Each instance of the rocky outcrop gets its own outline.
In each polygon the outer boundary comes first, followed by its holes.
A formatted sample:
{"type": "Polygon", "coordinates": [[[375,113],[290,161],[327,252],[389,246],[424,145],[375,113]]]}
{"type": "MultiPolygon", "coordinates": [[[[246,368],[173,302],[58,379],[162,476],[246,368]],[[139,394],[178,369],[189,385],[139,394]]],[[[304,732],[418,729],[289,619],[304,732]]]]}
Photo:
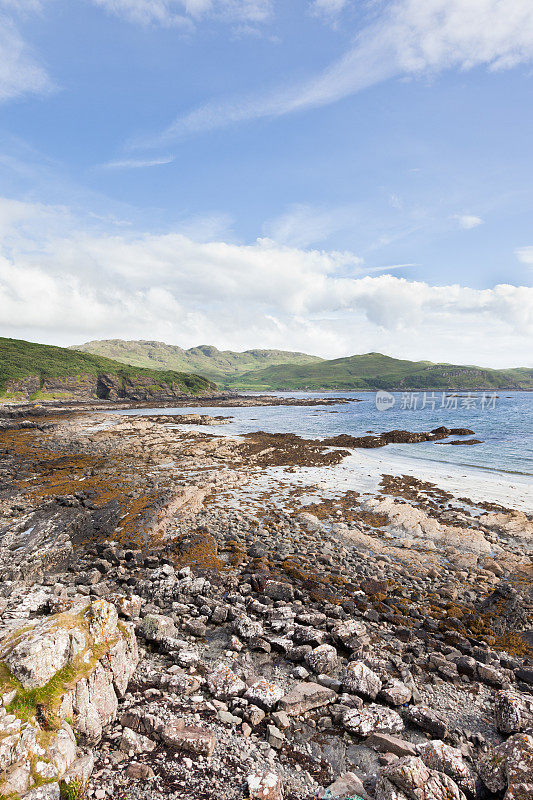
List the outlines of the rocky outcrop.
{"type": "Polygon", "coordinates": [[[82,600],[65,612],[32,620],[21,628],[11,624],[0,645],[0,687],[7,709],[0,709],[0,792],[23,794],[39,781],[63,778],[79,754],[78,743],[94,744],[99,741],[104,726],[115,720],[119,698],[123,696],[139,659],[135,635],[131,624],[119,623],[116,609],[104,600],[89,602],[82,600]]]}

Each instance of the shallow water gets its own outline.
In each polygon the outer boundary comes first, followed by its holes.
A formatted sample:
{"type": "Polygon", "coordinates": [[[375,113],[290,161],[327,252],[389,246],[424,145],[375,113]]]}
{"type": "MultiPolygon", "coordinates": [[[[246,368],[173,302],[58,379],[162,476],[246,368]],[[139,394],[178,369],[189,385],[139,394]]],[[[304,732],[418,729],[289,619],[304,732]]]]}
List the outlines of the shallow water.
{"type": "MultiPolygon", "coordinates": [[[[359,398],[361,402],[320,407],[282,406],[221,408],[199,407],[130,410],[117,412],[123,414],[169,414],[198,413],[233,417],[227,424],[209,429],[211,433],[233,435],[262,430],[269,432],[291,432],[306,438],[323,438],[345,433],[357,436],[370,432],[378,433],[398,428],[413,431],[427,431],[443,425],[447,427],[466,427],[475,430],[474,438],[483,439],[483,444],[468,446],[455,446],[430,442],[415,444],[392,444],[378,451],[390,460],[434,462],[533,478],[533,392],[489,393],[471,393],[462,392],[452,401],[457,407],[442,407],[442,393],[420,393],[410,394],[394,393],[395,406],[385,412],[376,408],[375,393],[348,392],[318,393],[322,397],[336,397],[359,398]]],[[[301,392],[277,394],[283,397],[316,398],[317,394],[301,392]]]]}

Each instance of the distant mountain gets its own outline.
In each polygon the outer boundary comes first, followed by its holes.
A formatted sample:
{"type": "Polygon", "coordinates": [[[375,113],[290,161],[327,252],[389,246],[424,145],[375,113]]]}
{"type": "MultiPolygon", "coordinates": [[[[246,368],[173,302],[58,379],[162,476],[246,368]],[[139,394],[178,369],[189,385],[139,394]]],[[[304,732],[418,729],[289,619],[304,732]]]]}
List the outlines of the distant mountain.
{"type": "Polygon", "coordinates": [[[208,392],[216,387],[203,376],[170,370],[154,370],[127,365],[100,356],[78,352],[65,348],[0,337],[0,400],[80,399],[102,398],[111,399],[154,400],[169,400],[178,395],[208,392]]]}
{"type": "Polygon", "coordinates": [[[465,365],[437,364],[427,361],[416,362],[397,359],[378,353],[369,353],[304,365],[286,364],[248,373],[232,379],[228,385],[235,389],[246,388],[260,390],[268,389],[347,390],[395,390],[504,389],[533,389],[533,369],[525,368],[498,370],[465,365]]]}
{"type": "Polygon", "coordinates": [[[222,351],[211,345],[203,345],[186,350],[176,346],[154,341],[126,341],[118,339],[91,341],[81,345],[71,346],[71,349],[106,357],[131,365],[156,369],[167,369],[197,372],[222,385],[229,379],[277,365],[289,364],[294,365],[312,364],[322,361],[319,357],[297,352],[291,352],[279,350],[248,350],[244,352],[222,351]]]}

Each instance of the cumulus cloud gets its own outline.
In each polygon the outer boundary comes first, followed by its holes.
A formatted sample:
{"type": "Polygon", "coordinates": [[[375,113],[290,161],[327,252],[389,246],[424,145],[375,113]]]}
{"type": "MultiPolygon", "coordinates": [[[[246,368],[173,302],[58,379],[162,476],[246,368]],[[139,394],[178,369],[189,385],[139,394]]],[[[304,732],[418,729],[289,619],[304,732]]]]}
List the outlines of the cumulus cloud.
{"type": "Polygon", "coordinates": [[[478,216],[472,215],[455,215],[459,225],[462,229],[469,230],[479,226],[483,224],[483,219],[478,216]]]}
{"type": "Polygon", "coordinates": [[[67,209],[5,200],[0,205],[0,334],[67,344],[93,338],[119,337],[160,339],[185,346],[208,342],[224,348],[273,347],[302,350],[332,357],[378,349],[399,356],[487,364],[527,363],[530,357],[529,338],[533,330],[533,289],[507,285],[481,290],[456,285],[440,286],[383,275],[366,275],[360,260],[354,253],[305,249],[261,239],[247,245],[218,240],[198,241],[183,233],[154,234],[136,231],[116,235],[103,230],[90,232],[67,209]]]}
{"type": "Polygon", "coordinates": [[[389,0],[378,19],[357,32],[354,44],[344,55],[320,73],[306,81],[248,97],[209,103],[179,117],[159,135],[137,142],[139,146],[156,146],[180,137],[233,124],[247,120],[279,116],[332,103],[388,79],[398,76],[414,76],[454,68],[464,70],[483,65],[492,70],[504,69],[529,62],[533,59],[533,7],[530,0],[401,0],[389,0]]]}

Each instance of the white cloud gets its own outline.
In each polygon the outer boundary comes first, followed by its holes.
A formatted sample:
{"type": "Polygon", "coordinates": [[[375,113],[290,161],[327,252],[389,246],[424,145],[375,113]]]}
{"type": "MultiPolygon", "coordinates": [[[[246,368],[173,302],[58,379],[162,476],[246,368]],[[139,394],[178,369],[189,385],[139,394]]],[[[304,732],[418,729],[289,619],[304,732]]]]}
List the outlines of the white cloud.
{"type": "Polygon", "coordinates": [[[331,234],[347,228],[355,222],[357,211],[349,206],[332,209],[320,209],[307,204],[294,204],[283,214],[265,224],[264,230],[268,237],[282,244],[298,247],[305,247],[326,241],[331,234]]]}
{"type": "Polygon", "coordinates": [[[310,7],[311,9],[311,13],[316,16],[328,18],[334,17],[340,13],[348,4],[348,0],[313,0],[310,7]]]}
{"type": "Polygon", "coordinates": [[[0,103],[24,94],[48,92],[52,89],[52,84],[44,67],[36,60],[11,19],[0,15],[0,103]]]}
{"type": "Polygon", "coordinates": [[[111,161],[101,165],[102,168],[109,169],[130,169],[147,168],[155,166],[166,165],[171,163],[175,160],[173,156],[163,157],[151,159],[127,159],[111,161]]]}
{"type": "Polygon", "coordinates": [[[95,4],[116,15],[122,17],[131,22],[144,25],[157,24],[167,26],[190,26],[192,20],[197,20],[209,16],[234,22],[244,22],[257,23],[266,20],[270,14],[270,0],[92,0],[95,4]]]}
{"type": "Polygon", "coordinates": [[[472,215],[456,215],[455,218],[457,220],[460,227],[466,230],[470,230],[483,224],[483,219],[478,216],[472,215]]]}
{"type": "Polygon", "coordinates": [[[242,121],[283,115],[332,103],[394,76],[417,75],[452,68],[465,70],[483,65],[493,70],[508,68],[531,61],[533,57],[533,4],[528,0],[398,0],[384,4],[384,10],[377,20],[358,32],[353,47],[321,73],[306,81],[248,97],[209,103],[179,117],[160,135],[138,142],[139,146],[159,145],[180,137],[237,123],[242,121]]]}
{"type": "Polygon", "coordinates": [[[529,266],[533,267],[533,246],[525,246],[527,247],[518,248],[515,252],[518,259],[523,263],[529,266]]]}
{"type": "Polygon", "coordinates": [[[110,234],[105,230],[83,233],[87,226],[76,220],[67,209],[5,200],[0,203],[0,334],[67,344],[92,338],[156,338],[190,347],[203,341],[230,348],[273,347],[304,350],[331,357],[378,349],[399,356],[498,365],[528,363],[533,322],[533,289],[507,285],[481,290],[456,285],[434,286],[389,275],[365,275],[359,258],[354,253],[301,249],[262,239],[246,246],[219,240],[200,242],[182,233],[153,234],[141,232],[110,234]]]}

